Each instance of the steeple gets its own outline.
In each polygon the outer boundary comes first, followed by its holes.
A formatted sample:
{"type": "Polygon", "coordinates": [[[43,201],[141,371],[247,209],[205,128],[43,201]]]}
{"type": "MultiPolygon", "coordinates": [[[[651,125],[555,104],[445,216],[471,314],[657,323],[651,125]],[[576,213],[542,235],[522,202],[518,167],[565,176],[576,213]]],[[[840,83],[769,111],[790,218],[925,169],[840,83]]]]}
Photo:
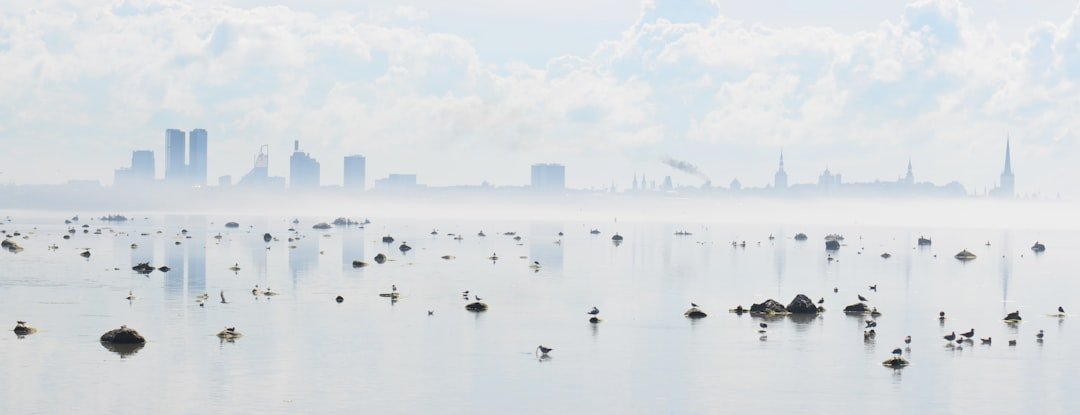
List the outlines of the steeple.
{"type": "Polygon", "coordinates": [[[774,176],[774,188],[779,189],[786,189],[788,186],[788,178],[786,173],[784,170],[784,166],[783,151],[781,148],[779,162],[779,167],[777,171],[774,176]]]}
{"type": "Polygon", "coordinates": [[[903,181],[907,184],[914,184],[914,178],[912,164],[910,156],[909,159],[907,166],[907,170],[906,175],[903,181]]]}
{"type": "Polygon", "coordinates": [[[1007,134],[1007,140],[1005,156],[1005,162],[1004,166],[1003,175],[1005,174],[1012,175],[1011,162],[1011,156],[1010,139],[1007,134]]]}

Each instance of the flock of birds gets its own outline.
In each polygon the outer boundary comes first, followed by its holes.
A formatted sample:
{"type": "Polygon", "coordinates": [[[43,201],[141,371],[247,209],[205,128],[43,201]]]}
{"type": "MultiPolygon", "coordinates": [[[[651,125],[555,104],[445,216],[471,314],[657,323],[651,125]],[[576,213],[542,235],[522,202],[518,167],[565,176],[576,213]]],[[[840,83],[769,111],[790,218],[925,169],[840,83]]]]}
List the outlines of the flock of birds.
{"type": "MultiPolygon", "coordinates": [[[[962,348],[964,344],[974,344],[975,328],[958,334],[954,331],[943,337],[949,347],[962,348]]],[[[884,365],[899,368],[907,365],[908,361],[902,357],[905,352],[910,352],[912,338],[909,334],[903,340],[906,346],[892,350],[893,358],[885,361],[884,365]]],[[[875,319],[880,314],[875,307],[862,313],[872,317],[865,321],[864,340],[871,341],[877,337],[876,328],[878,323],[875,319]]],[[[471,311],[485,311],[487,306],[479,295],[466,290],[461,293],[463,301],[473,301],[465,307],[471,311]]],[[[4,248],[14,252],[19,252],[23,248],[9,238],[22,236],[24,240],[30,237],[16,232],[9,235],[6,231],[1,231],[8,239],[4,239],[4,248]]],[[[216,335],[223,340],[232,341],[243,335],[233,327],[226,327],[216,335]]],[[[256,284],[250,292],[255,298],[279,295],[268,286],[263,288],[256,284]]],[[[24,321],[18,321],[14,332],[21,337],[38,331],[24,321]]],[[[691,308],[684,315],[691,318],[702,318],[708,315],[696,303],[690,302],[691,308]]],[[[602,321],[599,308],[595,307],[586,312],[590,324],[598,324],[602,321]]],[[[547,360],[554,349],[539,344],[535,350],[536,357],[547,360]]],[[[396,302],[400,295],[397,285],[391,285],[389,292],[378,294],[396,302]]],[[[758,322],[758,331],[761,340],[766,340],[769,326],[767,322],[758,322]]],[[[156,270],[148,264],[138,264],[133,270],[145,274],[156,270]]],[[[1005,317],[1006,323],[1015,324],[1020,322],[1019,310],[1005,317]]],[[[204,293],[195,298],[199,307],[204,307],[209,299],[209,293],[204,293]]],[[[1056,314],[1050,314],[1060,318],[1066,317],[1064,308],[1059,306],[1056,314]]],[[[403,254],[413,248],[404,242],[398,248],[403,254]]],[[[539,271],[541,264],[534,260],[528,265],[530,269],[539,271]]],[[[1041,343],[1045,336],[1045,330],[1039,330],[1035,339],[1041,343]]],[[[617,245],[625,239],[617,233],[611,239],[617,245]]],[[[983,345],[991,345],[992,337],[978,338],[983,345]]],[[[239,263],[234,263],[228,270],[238,273],[241,269],[239,263]]],[[[389,244],[394,242],[393,236],[382,236],[382,242],[389,244]]],[[[219,294],[221,304],[229,304],[222,289],[219,294]]],[[[385,255],[379,254],[374,260],[381,265],[386,259],[385,255]]],[[[136,301],[136,296],[130,289],[125,300],[136,301]]],[[[861,294],[856,294],[861,305],[870,301],[861,294]]],[[[522,239],[513,232],[507,232],[502,235],[512,236],[516,242],[522,239]]],[[[945,323],[945,312],[941,311],[938,316],[943,328],[945,323]]],[[[80,255],[86,258],[90,257],[90,249],[82,249],[80,255]]],[[[739,306],[731,311],[740,314],[749,311],[739,306]]],[[[494,262],[500,259],[495,252],[486,258],[494,262]]],[[[836,235],[831,235],[825,239],[832,241],[844,239],[836,235]]],[[[344,303],[344,297],[339,295],[334,298],[337,303],[344,303]]],[[[738,243],[733,241],[732,246],[746,247],[745,241],[738,243]]],[[[693,235],[689,232],[677,231],[676,236],[693,235]]],[[[264,238],[266,242],[277,239],[265,233],[264,238]]],[[[354,266],[367,266],[364,261],[354,261],[354,266]]],[[[462,240],[461,234],[447,234],[457,240],[462,240]]],[[[805,234],[797,234],[795,240],[806,240],[805,234]]],[[[70,228],[64,239],[69,239],[75,228],[70,228]]],[[[1008,344],[1014,347],[1017,343],[1017,339],[1009,339],[1008,344]]],[[[170,267],[164,266],[156,269],[167,273],[170,267]]],[[[920,238],[919,245],[928,244],[928,239],[920,238]]],[[[600,234],[599,230],[593,229],[588,232],[592,235],[600,234]]],[[[290,228],[297,238],[302,237],[294,228],[290,228]]],[[[872,291],[877,291],[877,283],[868,287],[872,291]]],[[[1038,253],[1046,248],[1036,243],[1038,253]]],[[[826,301],[823,296],[816,304],[821,305],[826,301]]],[[[434,310],[427,310],[427,316],[434,316],[434,310]]],[[[83,225],[84,233],[89,233],[88,225],[83,225]]],[[[223,235],[219,234],[213,237],[220,241],[223,235]]],[[[445,255],[442,259],[453,259],[453,256],[445,255]]],[[[50,251],[58,247],[54,244],[49,246],[50,251]]],[[[432,230],[431,235],[438,235],[438,230],[432,230]]],[[[481,231],[477,235],[485,238],[485,233],[481,231]]],[[[840,292],[838,287],[833,289],[834,293],[840,292]]],[[[180,233],[185,236],[188,231],[184,230],[180,233]]],[[[94,234],[102,234],[99,228],[94,234]]],[[[773,235],[769,235],[770,240],[776,239],[773,235]]],[[[558,237],[564,236],[563,232],[559,232],[558,237]]],[[[290,237],[288,241],[293,242],[294,237],[290,237]]],[[[888,258],[887,252],[881,257],[888,258]]],[[[554,242],[561,244],[561,239],[554,242]]],[[[370,222],[364,221],[361,226],[370,222]]],[[[828,259],[833,260],[831,253],[828,259]]],[[[132,248],[138,247],[132,243],[132,248]]]]}

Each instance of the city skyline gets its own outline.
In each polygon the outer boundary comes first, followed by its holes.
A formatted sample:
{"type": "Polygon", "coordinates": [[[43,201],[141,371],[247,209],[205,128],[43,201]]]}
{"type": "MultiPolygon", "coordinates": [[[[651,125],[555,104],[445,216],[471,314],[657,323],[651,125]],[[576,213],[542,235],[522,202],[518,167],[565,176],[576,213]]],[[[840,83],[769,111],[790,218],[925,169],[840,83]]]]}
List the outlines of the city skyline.
{"type": "MultiPolygon", "coordinates": [[[[747,187],[735,176],[727,187],[716,185],[693,164],[668,158],[662,163],[678,172],[693,177],[672,180],[672,174],[661,174],[661,182],[647,180],[645,171],[638,182],[638,172],[634,172],[632,181],[625,187],[613,179],[609,188],[587,188],[574,190],[629,192],[653,190],[672,191],[679,189],[719,190],[729,192],[744,192],[761,195],[820,195],[879,196],[885,195],[904,196],[988,196],[1000,198],[1024,197],[1015,191],[1015,176],[1012,170],[1011,142],[1007,137],[1004,150],[1004,162],[999,181],[993,188],[971,191],[955,180],[941,185],[932,182],[916,180],[912,159],[908,158],[905,174],[897,176],[896,181],[876,179],[865,182],[843,182],[841,173],[831,171],[827,164],[815,182],[790,183],[785,169],[784,152],[780,151],[777,169],[773,176],[772,182],[760,187],[747,187]],[[704,180],[696,185],[694,180],[704,180]]],[[[218,188],[235,185],[273,189],[311,189],[336,186],[324,184],[319,160],[309,153],[301,151],[299,140],[293,140],[293,152],[289,158],[288,177],[269,177],[269,146],[262,146],[251,170],[244,174],[239,182],[233,182],[231,174],[218,177],[218,188]]],[[[149,150],[134,150],[130,167],[117,168],[113,186],[145,185],[156,179],[154,168],[154,152],[149,150]]],[[[574,189],[566,185],[566,166],[556,163],[535,163],[530,166],[530,179],[528,183],[504,185],[500,187],[523,187],[544,191],[574,189]]],[[[360,191],[367,191],[366,174],[366,157],[359,155],[342,156],[343,174],[342,185],[336,187],[360,191]]],[[[395,190],[419,189],[427,186],[419,181],[416,173],[390,173],[385,177],[375,179],[370,189],[395,190]]],[[[178,129],[166,129],[166,163],[170,162],[173,149],[183,144],[182,140],[176,140],[178,129]]],[[[195,129],[202,139],[198,146],[202,154],[197,157],[195,149],[191,149],[192,157],[206,159],[207,133],[205,129],[195,129]]],[[[171,176],[167,167],[162,183],[176,184],[177,179],[171,176]]],[[[201,183],[189,179],[184,185],[205,186],[205,180],[201,183]]],[[[455,187],[469,184],[457,183],[442,187],[455,187]]],[[[480,187],[492,187],[486,180],[480,187]]],[[[190,163],[187,172],[191,174],[190,163]]]]}
{"type": "MultiPolygon", "coordinates": [[[[199,1],[89,2],[75,6],[8,4],[1,7],[0,57],[11,64],[0,82],[0,140],[5,146],[0,182],[35,184],[90,179],[106,183],[131,155],[116,148],[155,148],[160,168],[166,167],[156,130],[203,127],[212,135],[207,181],[229,174],[235,183],[246,170],[226,170],[226,166],[247,165],[263,143],[283,154],[297,137],[315,158],[359,153],[367,157],[368,186],[391,173],[413,172],[430,185],[476,184],[511,185],[529,182],[530,171],[519,166],[550,161],[574,167],[566,186],[596,189],[627,180],[610,172],[650,171],[652,175],[668,174],[652,167],[667,157],[694,163],[717,185],[737,178],[744,188],[770,184],[777,148],[798,156],[787,161],[790,183],[815,182],[826,164],[848,181],[863,182],[887,175],[882,166],[903,166],[909,157],[916,162],[920,179],[942,184],[956,179],[977,194],[1000,182],[1000,146],[1008,134],[1014,149],[1017,193],[1076,196],[1080,178],[1057,172],[1079,162],[1077,110],[1080,16],[1076,1],[1050,1],[1019,11],[998,3],[951,1],[831,2],[827,4],[646,1],[490,7],[493,20],[455,19],[448,5],[418,0],[391,6],[369,3],[283,1],[284,7],[255,7],[243,2],[207,8],[199,1]],[[51,25],[70,18],[78,24],[51,25]]],[[[344,164],[337,160],[320,165],[324,185],[342,185],[344,164]]],[[[268,177],[287,177],[289,166],[283,159],[269,165],[268,177]]]]}

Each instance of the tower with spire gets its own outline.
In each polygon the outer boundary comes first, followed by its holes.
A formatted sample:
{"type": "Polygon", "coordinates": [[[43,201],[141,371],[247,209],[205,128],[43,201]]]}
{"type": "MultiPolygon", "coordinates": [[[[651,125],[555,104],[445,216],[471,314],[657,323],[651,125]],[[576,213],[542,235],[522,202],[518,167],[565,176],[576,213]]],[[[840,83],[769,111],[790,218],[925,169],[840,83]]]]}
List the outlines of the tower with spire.
{"type": "Polygon", "coordinates": [[[915,182],[912,165],[911,159],[909,156],[909,160],[907,166],[907,171],[905,176],[902,183],[909,185],[913,185],[915,182]]]}
{"type": "Polygon", "coordinates": [[[781,150],[780,154],[778,171],[774,174],[774,187],[777,189],[786,189],[788,186],[788,178],[787,174],[784,169],[784,164],[783,151],[781,150]]]}
{"type": "Polygon", "coordinates": [[[996,196],[1004,198],[1011,198],[1015,197],[1015,178],[1011,166],[1011,145],[1009,137],[1007,136],[1006,146],[1004,167],[1000,177],[1000,184],[995,193],[996,196]]]}

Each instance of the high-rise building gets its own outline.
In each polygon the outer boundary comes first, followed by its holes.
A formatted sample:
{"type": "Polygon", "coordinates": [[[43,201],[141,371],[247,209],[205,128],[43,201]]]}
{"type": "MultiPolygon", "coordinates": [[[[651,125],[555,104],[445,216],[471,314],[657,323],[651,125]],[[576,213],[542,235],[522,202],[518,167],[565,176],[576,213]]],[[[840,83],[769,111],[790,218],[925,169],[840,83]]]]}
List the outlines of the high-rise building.
{"type": "Polygon", "coordinates": [[[189,140],[189,157],[187,170],[188,178],[193,186],[207,186],[207,131],[203,129],[194,129],[188,134],[189,140]]]}
{"type": "Polygon", "coordinates": [[[187,169],[185,157],[185,132],[175,129],[166,129],[166,161],[165,178],[167,182],[177,183],[186,181],[187,175],[187,169]]]}
{"type": "Polygon", "coordinates": [[[285,186],[285,177],[273,177],[269,176],[269,146],[263,144],[254,158],[253,168],[242,177],[237,185],[247,187],[256,187],[266,189],[283,189],[285,186]]]}
{"type": "Polygon", "coordinates": [[[138,150],[133,152],[131,166],[132,178],[148,182],[155,180],[156,171],[154,155],[153,151],[147,150],[138,150]]]}
{"type": "Polygon", "coordinates": [[[781,150],[779,161],[779,167],[777,171],[774,176],[774,187],[777,189],[786,189],[788,186],[788,178],[787,174],[784,169],[784,162],[783,153],[781,150]]]}
{"type": "Polygon", "coordinates": [[[1004,167],[1000,177],[1000,186],[992,191],[992,196],[1003,198],[1011,198],[1015,197],[1015,178],[1011,166],[1011,146],[1010,141],[1007,137],[1004,167]]]}
{"type": "Polygon", "coordinates": [[[353,155],[344,157],[344,188],[362,191],[366,188],[366,160],[364,156],[360,155],[353,155]]]}
{"type": "Polygon", "coordinates": [[[294,140],[294,152],[290,158],[290,187],[294,189],[307,188],[317,188],[320,184],[320,164],[307,153],[299,151],[299,140],[294,140]]]}
{"type": "Polygon", "coordinates": [[[560,164],[535,164],[531,166],[531,188],[539,190],[561,190],[565,189],[565,167],[560,164]]]}

